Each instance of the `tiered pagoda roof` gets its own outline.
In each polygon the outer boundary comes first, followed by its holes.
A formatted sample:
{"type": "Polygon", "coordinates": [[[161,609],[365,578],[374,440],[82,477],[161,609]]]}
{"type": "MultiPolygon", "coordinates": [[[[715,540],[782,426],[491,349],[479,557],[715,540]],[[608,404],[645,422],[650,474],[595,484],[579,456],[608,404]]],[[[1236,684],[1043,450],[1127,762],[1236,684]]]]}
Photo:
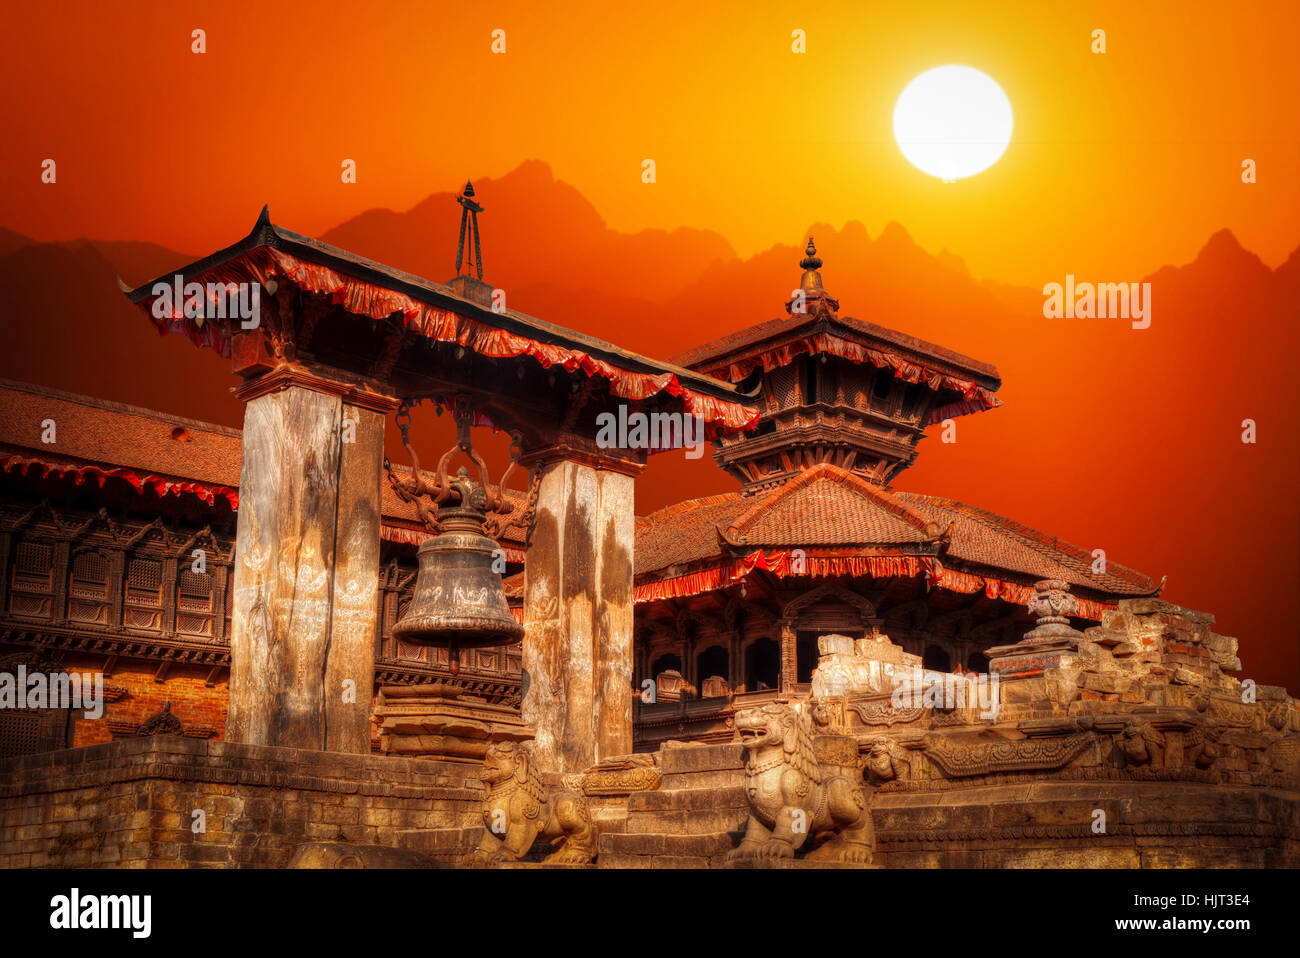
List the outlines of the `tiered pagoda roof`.
{"type": "Polygon", "coordinates": [[[838,315],[839,304],[822,285],[820,260],[810,239],[799,293],[786,305],[790,317],[763,323],[676,355],[676,363],[759,391],[761,414],[756,430],[715,440],[715,460],[744,483],[740,491],[677,503],[638,520],[635,556],[637,602],[689,597],[734,585],[758,569],[778,577],[922,577],[930,587],[1026,603],[1037,580],[1058,579],[1074,585],[1082,617],[1096,619],[1119,598],[1154,594],[1158,589],[1149,577],[1111,561],[1101,575],[1092,574],[1092,556],[1085,550],[988,511],[950,499],[889,490],[890,481],[913,461],[926,426],[954,416],[996,408],[1001,379],[993,366],[873,323],[838,315]]]}
{"type": "Polygon", "coordinates": [[[838,314],[839,303],[824,288],[820,274],[821,261],[810,238],[799,291],[786,306],[789,316],[744,329],[673,356],[672,362],[747,389],[760,388],[762,406],[756,430],[722,437],[715,459],[751,491],[767,488],[818,462],[829,462],[885,486],[914,460],[926,426],[954,417],[1001,406],[995,393],[1002,383],[995,367],[926,341],[865,321],[838,314]]]}

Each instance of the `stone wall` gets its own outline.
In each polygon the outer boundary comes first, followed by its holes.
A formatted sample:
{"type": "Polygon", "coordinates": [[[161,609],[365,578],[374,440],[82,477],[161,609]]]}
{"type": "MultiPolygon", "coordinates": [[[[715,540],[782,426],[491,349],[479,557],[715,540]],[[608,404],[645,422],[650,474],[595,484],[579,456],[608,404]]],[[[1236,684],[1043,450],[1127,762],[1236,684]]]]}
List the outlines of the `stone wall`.
{"type": "Polygon", "coordinates": [[[4,760],[0,769],[0,867],[193,867],[286,866],[296,845],[313,841],[398,846],[401,833],[479,822],[482,791],[474,767],[406,757],[352,755],[198,740],[175,736],[151,736],[4,760]],[[195,809],[204,812],[205,831],[194,832],[195,809]]]}

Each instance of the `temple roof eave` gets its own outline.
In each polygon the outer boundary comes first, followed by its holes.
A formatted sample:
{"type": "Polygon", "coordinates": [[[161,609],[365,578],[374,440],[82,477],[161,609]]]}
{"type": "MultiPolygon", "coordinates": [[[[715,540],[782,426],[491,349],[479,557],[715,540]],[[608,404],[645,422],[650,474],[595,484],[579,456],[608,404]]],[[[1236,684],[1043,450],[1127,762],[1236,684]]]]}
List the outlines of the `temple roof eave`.
{"type": "MultiPolygon", "coordinates": [[[[265,206],[252,231],[240,241],[132,289],[119,279],[119,286],[131,302],[148,310],[157,284],[172,285],[179,274],[185,284],[218,271],[250,273],[249,279],[261,280],[249,266],[253,255],[269,250],[294,260],[344,275],[392,297],[371,297],[382,305],[372,319],[382,319],[399,310],[381,312],[389,298],[444,311],[541,345],[569,351],[564,360],[567,369],[573,356],[589,358],[583,365],[588,375],[625,372],[643,378],[652,376],[656,391],[682,397],[687,409],[702,413],[708,421],[721,421],[727,430],[750,428],[757,421],[758,409],[750,404],[757,398],[733,385],[689,369],[631,352],[599,339],[511,310],[499,312],[458,296],[444,286],[272,224],[265,206]]],[[[218,346],[219,335],[208,326],[196,339],[194,326],[189,327],[190,338],[199,345],[218,346]]],[[[163,331],[177,331],[172,324],[164,324],[163,331]]]]}

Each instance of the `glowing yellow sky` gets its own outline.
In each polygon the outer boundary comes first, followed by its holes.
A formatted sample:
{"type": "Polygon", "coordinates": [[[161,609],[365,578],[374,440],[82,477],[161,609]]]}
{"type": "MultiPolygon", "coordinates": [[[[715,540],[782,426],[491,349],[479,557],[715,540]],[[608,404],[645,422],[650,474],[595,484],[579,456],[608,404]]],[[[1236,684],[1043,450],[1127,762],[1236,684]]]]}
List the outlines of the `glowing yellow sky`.
{"type": "Polygon", "coordinates": [[[1296,114],[1295,4],[838,3],[820,4],[573,4],[561,16],[548,4],[364,4],[321,1],[297,12],[263,2],[33,6],[14,11],[4,37],[0,224],[45,240],[79,237],[150,239],[188,252],[205,253],[244,234],[264,201],[280,223],[316,234],[369,207],[407,208],[435,190],[453,189],[467,176],[497,176],[536,156],[580,190],[616,229],[693,226],[716,229],[743,255],[797,239],[812,222],[863,221],[873,235],[896,219],[927,249],[958,252],[976,275],[1036,286],[1066,273],[1118,280],[1192,258],[1210,234],[1225,226],[1273,266],[1300,240],[1300,123],[1296,114]],[[918,73],[946,62],[976,66],[1002,85],[1015,112],[1015,136],[1000,163],[972,179],[945,185],[908,166],[892,140],[891,115],[899,91],[918,73]],[[1260,164],[1257,185],[1240,183],[1240,162],[1248,156],[1260,164]],[[39,183],[40,161],[58,159],[58,185],[39,183]],[[208,53],[190,53],[192,28],[207,29],[208,53]],[[358,161],[357,185],[339,182],[344,157],[358,161]],[[791,53],[791,30],[806,30],[807,54],[791,53]],[[657,184],[640,182],[644,158],[657,161],[657,184]],[[492,29],[506,30],[506,54],[490,52],[492,29]],[[1089,50],[1095,28],[1107,30],[1107,53],[1089,50]]]}

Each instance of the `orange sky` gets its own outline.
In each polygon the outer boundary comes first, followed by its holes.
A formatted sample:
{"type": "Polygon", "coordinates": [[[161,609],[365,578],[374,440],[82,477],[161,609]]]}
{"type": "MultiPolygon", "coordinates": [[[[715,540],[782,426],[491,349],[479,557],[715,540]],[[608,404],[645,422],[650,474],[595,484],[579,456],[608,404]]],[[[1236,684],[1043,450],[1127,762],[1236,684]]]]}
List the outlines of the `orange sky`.
{"type": "Polygon", "coordinates": [[[283,4],[236,3],[32,4],[8,12],[0,69],[7,95],[0,104],[6,143],[0,154],[0,224],[43,240],[79,237],[149,240],[188,252],[208,252],[244,234],[262,203],[272,200],[276,221],[316,235],[370,206],[403,209],[469,175],[499,175],[536,156],[585,194],[617,230],[698,225],[719,231],[745,256],[778,241],[792,242],[813,221],[861,220],[873,234],[896,219],[927,249],[956,251],[978,276],[1035,286],[1069,272],[1118,280],[1192,258],[1208,235],[1226,226],[1273,267],[1294,247],[1300,214],[1300,144],[1293,45],[1300,14],[1295,3],[907,3],[570,5],[561,17],[547,4],[283,4]],[[1001,83],[1014,108],[1016,128],[1010,150],[992,170],[945,185],[909,167],[892,141],[892,109],[899,92],[918,72],[949,62],[976,66],[1001,83]],[[1259,183],[1243,186],[1238,173],[1245,156],[1259,162],[1259,183]],[[58,184],[40,184],[40,163],[49,156],[58,162],[58,184]],[[207,30],[208,53],[190,53],[190,30],[207,30]],[[339,182],[344,157],[358,162],[358,184],[339,182]],[[1094,28],[1106,29],[1108,53],[1089,52],[1094,28]],[[659,182],[642,184],[640,163],[655,158],[659,182]],[[795,27],[807,31],[807,54],[790,52],[795,27]],[[490,52],[492,29],[506,30],[506,54],[490,52]]]}

